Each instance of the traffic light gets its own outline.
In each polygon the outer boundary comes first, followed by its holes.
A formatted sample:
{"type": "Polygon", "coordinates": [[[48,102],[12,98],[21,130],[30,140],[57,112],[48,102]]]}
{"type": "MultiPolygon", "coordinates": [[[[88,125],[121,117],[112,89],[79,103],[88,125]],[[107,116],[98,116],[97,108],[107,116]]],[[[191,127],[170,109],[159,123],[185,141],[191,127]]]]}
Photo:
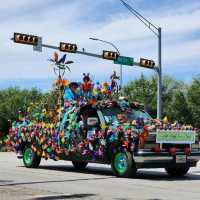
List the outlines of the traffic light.
{"type": "Polygon", "coordinates": [[[60,49],[59,47],[60,51],[72,53],[76,53],[77,49],[77,45],[76,44],[72,44],[68,43],[60,42],[60,49]]]}
{"type": "Polygon", "coordinates": [[[38,36],[31,35],[19,33],[14,33],[14,42],[19,43],[31,45],[37,45],[38,43],[38,36]]]}
{"type": "Polygon", "coordinates": [[[117,52],[115,52],[103,50],[103,55],[101,56],[105,59],[112,60],[117,60],[117,59],[119,55],[117,52]]]}
{"type": "Polygon", "coordinates": [[[140,58],[140,65],[144,67],[150,68],[154,68],[155,66],[155,62],[153,60],[143,59],[145,58],[140,58]]]}

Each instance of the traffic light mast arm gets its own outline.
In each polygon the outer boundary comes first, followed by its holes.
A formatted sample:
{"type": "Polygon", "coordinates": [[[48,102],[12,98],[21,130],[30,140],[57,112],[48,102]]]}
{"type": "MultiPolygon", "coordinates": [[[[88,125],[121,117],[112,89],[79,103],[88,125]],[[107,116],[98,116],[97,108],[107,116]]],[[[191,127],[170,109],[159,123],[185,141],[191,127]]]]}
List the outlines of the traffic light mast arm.
{"type": "MultiPolygon", "coordinates": [[[[82,51],[78,51],[77,49],[76,53],[79,54],[89,56],[100,58],[102,58],[102,55],[100,55],[88,52],[82,51]]],[[[48,48],[52,49],[59,50],[59,47],[51,45],[43,44],[42,43],[42,47],[48,48]]]]}
{"type": "Polygon", "coordinates": [[[43,44],[42,43],[42,47],[48,48],[52,49],[59,50],[59,47],[51,45],[43,44]]]}
{"type": "MultiPolygon", "coordinates": [[[[85,52],[81,51],[76,51],[76,53],[83,55],[94,57],[101,58],[103,58],[102,55],[95,54],[93,53],[87,52],[83,51],[85,52]]],[[[42,43],[42,47],[48,48],[52,49],[59,50],[59,47],[51,45],[43,44],[42,43]]],[[[144,67],[142,68],[147,68],[147,67],[139,65],[141,64],[137,62],[135,62],[134,61],[133,66],[144,67]]],[[[154,66],[154,67],[148,69],[152,69],[159,73],[159,69],[158,66],[154,66]]]]}
{"type": "Polygon", "coordinates": [[[102,55],[100,55],[88,52],[77,51],[78,54],[82,54],[83,55],[95,57],[100,58],[102,58],[102,55]]]}
{"type": "MultiPolygon", "coordinates": [[[[88,52],[82,51],[76,51],[76,53],[83,55],[89,56],[93,57],[102,58],[102,55],[100,55],[88,52]]],[[[47,48],[57,50],[59,50],[59,47],[51,45],[46,44],[42,44],[41,46],[47,48]]],[[[12,38],[10,39],[14,41],[14,38],[12,38]]]]}

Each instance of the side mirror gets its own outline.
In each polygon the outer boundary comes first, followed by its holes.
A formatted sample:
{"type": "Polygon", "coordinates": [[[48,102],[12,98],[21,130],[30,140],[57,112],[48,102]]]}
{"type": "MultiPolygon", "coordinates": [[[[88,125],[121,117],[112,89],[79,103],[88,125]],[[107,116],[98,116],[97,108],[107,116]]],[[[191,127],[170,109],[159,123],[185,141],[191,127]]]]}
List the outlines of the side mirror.
{"type": "Polygon", "coordinates": [[[89,117],[87,120],[87,125],[89,126],[93,126],[97,125],[99,121],[98,118],[94,117],[89,117]]]}

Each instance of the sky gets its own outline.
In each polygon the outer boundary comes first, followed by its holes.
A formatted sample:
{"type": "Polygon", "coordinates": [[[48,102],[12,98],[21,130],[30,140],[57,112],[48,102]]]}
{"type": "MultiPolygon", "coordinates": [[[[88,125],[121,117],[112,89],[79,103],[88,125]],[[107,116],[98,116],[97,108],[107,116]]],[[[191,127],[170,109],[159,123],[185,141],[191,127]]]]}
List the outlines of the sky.
{"type": "MultiPolygon", "coordinates": [[[[102,54],[102,50],[114,50],[112,46],[103,43],[98,41],[93,41],[88,38],[94,37],[111,42],[117,46],[122,56],[126,56],[133,57],[137,63],[141,57],[152,59],[157,63],[158,47],[158,38],[123,6],[119,0],[47,0],[43,1],[39,0],[7,0],[0,3],[0,22],[1,26],[0,37],[0,56],[1,60],[0,71],[0,89],[12,86],[17,86],[23,88],[30,88],[35,87],[44,90],[49,90],[52,84],[52,80],[56,78],[52,66],[48,60],[55,50],[43,48],[41,53],[33,51],[32,46],[17,44],[11,41],[14,32],[28,33],[43,37],[43,43],[58,46],[60,42],[76,43],[80,51],[83,47],[87,52],[92,52],[98,54],[102,54]]],[[[148,19],[155,25],[162,28],[162,67],[164,75],[170,75],[178,79],[187,82],[191,82],[192,78],[200,74],[200,66],[199,62],[200,52],[200,0],[194,0],[187,1],[183,0],[126,0],[126,2],[148,19]]],[[[75,54],[67,54],[67,59],[75,61],[70,67],[72,72],[66,72],[65,78],[71,81],[81,81],[84,72],[91,74],[91,78],[95,81],[108,81],[114,69],[119,73],[119,65],[114,65],[112,61],[75,54]]],[[[155,75],[155,71],[134,66],[123,66],[123,83],[126,84],[130,81],[139,77],[142,72],[146,76],[155,75]]]]}

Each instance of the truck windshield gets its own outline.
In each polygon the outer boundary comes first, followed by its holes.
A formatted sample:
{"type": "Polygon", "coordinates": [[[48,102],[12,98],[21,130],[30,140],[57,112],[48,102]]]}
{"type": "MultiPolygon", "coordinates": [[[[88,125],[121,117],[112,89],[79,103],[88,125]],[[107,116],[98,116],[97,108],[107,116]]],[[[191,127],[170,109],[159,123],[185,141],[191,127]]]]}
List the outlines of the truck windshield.
{"type": "Polygon", "coordinates": [[[132,121],[137,119],[138,118],[143,118],[144,121],[148,121],[152,119],[152,117],[146,112],[142,110],[138,109],[134,109],[127,111],[123,111],[119,108],[115,107],[117,108],[108,108],[102,109],[102,113],[104,117],[106,123],[109,124],[119,123],[132,122],[132,121]]]}
{"type": "Polygon", "coordinates": [[[137,110],[133,109],[130,113],[128,113],[129,118],[134,119],[132,120],[139,118],[143,118],[145,120],[151,120],[152,118],[148,113],[142,110],[137,110]]]}

